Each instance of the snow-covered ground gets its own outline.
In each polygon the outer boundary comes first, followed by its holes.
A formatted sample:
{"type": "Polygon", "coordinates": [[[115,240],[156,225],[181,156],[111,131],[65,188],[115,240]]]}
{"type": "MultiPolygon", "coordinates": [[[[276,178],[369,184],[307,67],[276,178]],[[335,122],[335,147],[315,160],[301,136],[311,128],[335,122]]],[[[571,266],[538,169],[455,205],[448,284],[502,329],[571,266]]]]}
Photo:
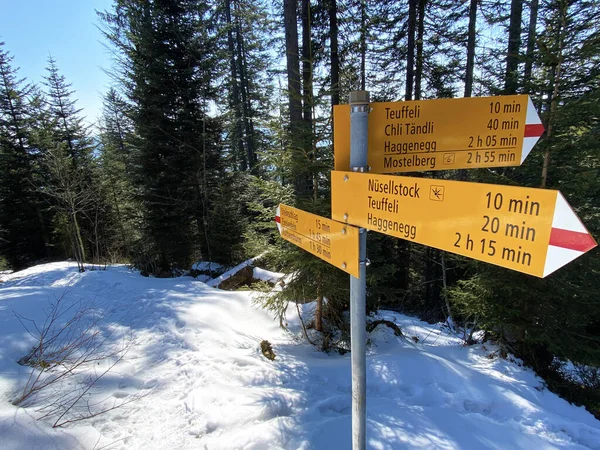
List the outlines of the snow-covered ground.
{"type": "MultiPolygon", "coordinates": [[[[79,274],[73,263],[50,263],[0,278],[0,359],[0,449],[349,449],[351,445],[351,391],[350,356],[317,352],[302,340],[295,308],[288,310],[289,332],[282,330],[268,314],[252,305],[253,292],[223,292],[191,278],[163,279],[145,278],[123,266],[79,274]],[[27,407],[18,408],[10,403],[22,389],[32,368],[15,363],[36,343],[22,325],[42,324],[50,305],[63,296],[62,305],[75,305],[62,316],[61,321],[84,305],[99,318],[95,327],[113,348],[129,348],[123,358],[81,397],[101,406],[125,404],[105,414],[52,429],[56,416],[40,420],[42,403],[56,397],[56,392],[27,407]],[[272,363],[261,354],[260,341],[269,340],[277,356],[272,363]]],[[[367,437],[369,449],[410,449],[431,448],[454,449],[600,449],[600,424],[585,409],[573,406],[546,390],[538,377],[516,363],[498,358],[490,345],[464,346],[442,328],[387,311],[380,315],[399,324],[407,337],[398,339],[388,327],[380,327],[369,335],[367,406],[367,437]]],[[[76,389],[75,380],[90,384],[84,375],[101,374],[111,365],[103,360],[57,387],[76,389]]]]}

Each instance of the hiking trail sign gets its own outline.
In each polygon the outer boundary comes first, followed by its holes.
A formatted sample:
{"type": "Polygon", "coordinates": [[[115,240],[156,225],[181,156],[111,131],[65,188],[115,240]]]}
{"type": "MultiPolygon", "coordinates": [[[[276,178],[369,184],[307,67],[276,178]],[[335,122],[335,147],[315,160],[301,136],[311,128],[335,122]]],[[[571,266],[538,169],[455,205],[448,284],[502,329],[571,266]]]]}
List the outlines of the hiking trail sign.
{"type": "MultiPolygon", "coordinates": [[[[332,224],[341,222],[358,227],[357,245],[353,240],[350,247],[360,251],[347,260],[359,261],[360,277],[350,277],[351,356],[352,364],[352,450],[366,449],[366,280],[367,250],[365,228],[539,277],[547,276],[598,245],[559,191],[424,178],[381,175],[385,173],[515,166],[521,165],[545,130],[530,98],[516,95],[508,96],[377,103],[370,103],[368,91],[350,92],[350,104],[334,106],[334,170],[331,175],[332,224]]],[[[281,204],[278,214],[281,236],[305,248],[306,233],[300,213],[284,212],[286,207],[281,204]],[[284,229],[283,216],[291,225],[284,229]]],[[[318,219],[307,219],[312,225],[318,219]]]]}
{"type": "Polygon", "coordinates": [[[284,239],[357,278],[359,277],[359,233],[357,228],[286,205],[280,204],[277,209],[275,218],[280,235],[284,239]]]}
{"type": "MultiPolygon", "coordinates": [[[[521,165],[545,129],[528,95],[510,95],[504,96],[425,100],[379,103],[369,103],[371,109],[368,119],[368,163],[371,173],[387,173],[516,166],[521,165]]],[[[348,170],[350,155],[350,105],[335,105],[334,110],[334,142],[335,170],[348,170]]]]}
{"type": "Polygon", "coordinates": [[[472,258],[539,277],[545,277],[596,246],[596,242],[568,204],[560,192],[553,190],[431,179],[336,171],[332,171],[332,219],[472,258]]]}

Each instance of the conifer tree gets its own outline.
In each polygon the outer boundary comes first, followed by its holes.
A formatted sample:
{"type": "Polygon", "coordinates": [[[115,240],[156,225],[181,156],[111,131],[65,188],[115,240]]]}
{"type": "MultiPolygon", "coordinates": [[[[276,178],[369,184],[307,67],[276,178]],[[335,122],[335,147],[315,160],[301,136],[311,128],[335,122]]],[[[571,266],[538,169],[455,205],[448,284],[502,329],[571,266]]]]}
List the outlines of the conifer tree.
{"type": "Polygon", "coordinates": [[[134,193],[136,189],[130,174],[134,166],[133,149],[130,143],[133,126],[126,113],[128,106],[115,89],[111,88],[105,95],[102,121],[99,138],[100,144],[99,176],[102,189],[106,196],[108,209],[105,219],[110,230],[109,239],[106,243],[107,252],[112,261],[125,258],[131,258],[135,237],[139,235],[136,231],[140,219],[134,193]]]}
{"type": "Polygon", "coordinates": [[[170,275],[172,267],[189,268],[191,263],[199,258],[208,259],[221,242],[212,242],[211,210],[216,199],[214,194],[223,174],[222,162],[219,149],[222,130],[221,121],[208,116],[209,103],[216,99],[216,88],[211,81],[218,79],[217,49],[213,27],[214,19],[211,5],[188,1],[142,3],[131,0],[118,0],[113,11],[100,14],[106,26],[105,34],[117,50],[120,59],[116,74],[132,106],[131,115],[135,131],[133,145],[136,149],[135,182],[139,189],[139,199],[143,207],[143,222],[142,231],[144,247],[137,252],[150,262],[156,272],[170,275]]]}
{"type": "Polygon", "coordinates": [[[87,129],[80,114],[82,109],[76,109],[76,101],[73,97],[74,92],[71,88],[71,84],[66,82],[65,77],[60,73],[54,57],[50,56],[48,60],[47,73],[44,83],[47,89],[47,102],[48,110],[54,126],[54,139],[56,143],[64,146],[74,167],[78,166],[85,167],[90,161],[92,145],[87,129]]]}
{"type": "Polygon", "coordinates": [[[44,226],[39,195],[33,187],[35,149],[32,146],[31,138],[32,124],[32,113],[28,98],[33,88],[18,77],[17,70],[11,66],[12,56],[3,48],[4,43],[0,42],[0,228],[3,232],[0,242],[0,252],[15,269],[22,268],[39,258],[46,256],[46,242],[44,238],[44,226]]]}
{"type": "Polygon", "coordinates": [[[275,23],[268,14],[268,6],[260,2],[249,2],[245,0],[226,0],[222,6],[223,11],[218,16],[220,20],[218,27],[223,64],[227,69],[223,71],[229,92],[224,117],[229,136],[225,142],[230,148],[231,165],[236,169],[258,174],[261,169],[259,158],[265,142],[265,129],[263,125],[272,108],[271,94],[274,90],[270,68],[274,62],[269,50],[273,44],[272,35],[275,31],[275,23]]]}
{"type": "MultiPolygon", "coordinates": [[[[600,184],[597,175],[600,164],[597,140],[600,86],[597,75],[600,70],[600,47],[597,37],[600,30],[598,23],[592,19],[597,13],[597,6],[592,2],[566,2],[559,0],[539,3],[539,15],[536,20],[540,28],[529,27],[527,33],[535,33],[536,51],[527,50],[528,57],[535,56],[524,68],[532,72],[524,79],[519,73],[505,73],[511,83],[519,79],[519,89],[528,89],[548,130],[520,168],[480,172],[477,179],[490,182],[515,183],[539,187],[541,174],[546,187],[561,190],[594,237],[600,232],[598,217],[600,184]]],[[[570,399],[579,402],[586,401],[578,389],[572,390],[557,370],[561,361],[600,366],[600,353],[598,349],[598,327],[600,323],[600,309],[596,293],[599,288],[598,250],[594,249],[546,278],[539,279],[508,270],[473,262],[468,263],[470,274],[448,290],[455,307],[465,317],[477,317],[482,326],[536,369],[554,389],[558,389],[570,399]]],[[[496,88],[506,87],[505,80],[498,80],[496,88]]],[[[531,7],[530,15],[538,12],[531,7]]],[[[528,35],[521,42],[530,41],[528,35]]]]}
{"type": "Polygon", "coordinates": [[[46,147],[42,163],[43,169],[48,175],[48,183],[40,191],[53,199],[54,206],[59,214],[57,225],[67,244],[71,248],[80,270],[84,271],[84,263],[90,259],[98,260],[100,256],[101,238],[99,232],[103,206],[103,201],[96,182],[93,155],[93,144],[76,104],[71,86],[60,72],[54,59],[49,57],[45,84],[47,88],[47,115],[49,122],[49,131],[45,141],[46,147]]]}

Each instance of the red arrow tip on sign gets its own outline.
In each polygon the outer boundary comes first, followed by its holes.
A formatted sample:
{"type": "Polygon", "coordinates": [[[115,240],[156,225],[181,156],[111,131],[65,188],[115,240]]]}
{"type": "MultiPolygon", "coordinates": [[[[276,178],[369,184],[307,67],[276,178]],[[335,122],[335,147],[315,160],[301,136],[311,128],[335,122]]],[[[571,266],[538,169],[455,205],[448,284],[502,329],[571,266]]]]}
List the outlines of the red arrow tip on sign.
{"type": "Polygon", "coordinates": [[[539,138],[545,131],[531,98],[529,98],[527,107],[524,134],[523,147],[521,155],[521,164],[522,164],[535,145],[539,138]]]}
{"type": "Polygon", "coordinates": [[[543,275],[544,277],[552,273],[556,270],[572,261],[598,245],[559,191],[557,197],[545,266],[543,275]]]}
{"type": "Polygon", "coordinates": [[[279,233],[281,234],[281,226],[280,221],[281,223],[280,212],[280,206],[278,205],[276,210],[276,214],[275,219],[279,233]]]}
{"type": "Polygon", "coordinates": [[[544,124],[538,123],[540,124],[526,124],[525,127],[524,136],[525,138],[534,137],[539,137],[544,133],[545,129],[543,125],[544,124]]]}
{"type": "Polygon", "coordinates": [[[552,228],[550,238],[549,245],[585,253],[593,248],[597,245],[593,238],[587,233],[573,231],[556,228],[552,228]]]}

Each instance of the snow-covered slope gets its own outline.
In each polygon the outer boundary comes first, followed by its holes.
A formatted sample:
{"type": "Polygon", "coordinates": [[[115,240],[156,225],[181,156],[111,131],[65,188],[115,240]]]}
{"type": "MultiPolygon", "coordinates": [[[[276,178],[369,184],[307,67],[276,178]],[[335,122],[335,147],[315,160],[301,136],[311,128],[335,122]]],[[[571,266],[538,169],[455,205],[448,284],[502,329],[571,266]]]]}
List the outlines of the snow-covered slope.
{"type": "MultiPolygon", "coordinates": [[[[190,278],[166,279],[145,278],[121,266],[81,274],[69,263],[53,263],[4,276],[0,288],[0,449],[280,449],[349,449],[351,445],[351,380],[349,355],[320,354],[301,339],[295,308],[288,311],[291,333],[279,329],[278,322],[252,304],[253,292],[222,292],[190,278]],[[22,327],[23,318],[42,323],[50,304],[62,296],[67,304],[91,305],[101,319],[97,324],[110,345],[128,347],[127,353],[86,395],[95,402],[110,406],[137,399],[105,414],[52,430],[50,417],[40,421],[39,405],[20,409],[9,403],[24,385],[31,369],[15,364],[36,342],[22,327]],[[277,357],[272,363],[261,354],[260,341],[270,340],[277,357]]],[[[574,407],[545,389],[537,376],[515,363],[497,358],[493,349],[480,345],[466,348],[439,326],[431,326],[405,316],[384,311],[383,317],[397,322],[409,339],[396,338],[387,327],[379,327],[370,337],[372,344],[368,358],[367,425],[368,448],[375,449],[443,448],[448,449],[584,449],[600,449],[600,423],[582,408],[574,407]]],[[[102,361],[92,372],[101,374],[110,364],[102,361]]]]}

